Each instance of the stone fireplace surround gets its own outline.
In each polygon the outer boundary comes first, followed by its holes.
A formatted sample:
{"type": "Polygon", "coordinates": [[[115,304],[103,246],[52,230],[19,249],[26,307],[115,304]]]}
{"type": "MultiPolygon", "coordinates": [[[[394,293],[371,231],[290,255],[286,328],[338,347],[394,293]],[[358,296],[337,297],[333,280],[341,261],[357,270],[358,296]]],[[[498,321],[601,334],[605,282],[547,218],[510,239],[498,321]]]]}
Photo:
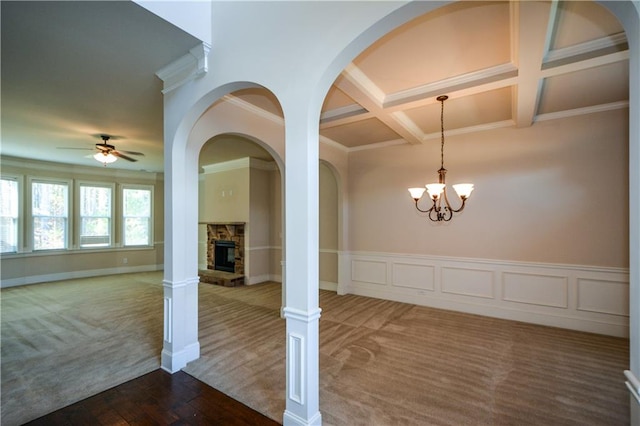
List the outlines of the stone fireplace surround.
{"type": "Polygon", "coordinates": [[[211,270],[215,270],[215,264],[214,245],[216,240],[234,241],[235,245],[235,269],[234,273],[240,275],[244,275],[245,241],[245,222],[227,222],[221,223],[216,222],[212,223],[206,223],[207,237],[207,269],[211,270]]]}

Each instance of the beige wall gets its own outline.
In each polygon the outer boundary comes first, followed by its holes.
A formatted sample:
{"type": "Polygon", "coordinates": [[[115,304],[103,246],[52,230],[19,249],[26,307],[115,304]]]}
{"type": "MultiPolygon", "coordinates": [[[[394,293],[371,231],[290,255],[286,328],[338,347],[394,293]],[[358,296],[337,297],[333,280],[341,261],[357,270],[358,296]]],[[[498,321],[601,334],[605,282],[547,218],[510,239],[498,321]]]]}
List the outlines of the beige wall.
{"type": "Polygon", "coordinates": [[[559,120],[540,122],[528,128],[507,128],[456,136],[446,136],[445,163],[448,184],[471,181],[476,187],[464,211],[447,224],[433,224],[416,211],[406,189],[434,181],[439,164],[439,139],[420,146],[393,147],[353,152],[349,158],[349,250],[388,253],[400,253],[565,264],[628,267],[628,111],[624,109],[559,120]]]}
{"type": "Polygon", "coordinates": [[[336,180],[332,171],[322,162],[319,167],[319,246],[320,250],[319,257],[319,279],[321,282],[338,283],[338,272],[337,268],[338,260],[338,189],[336,180]]]}
{"type": "MultiPolygon", "coordinates": [[[[72,249],[61,252],[28,252],[2,255],[1,272],[2,286],[35,283],[68,278],[126,272],[131,272],[162,269],[164,250],[164,186],[163,176],[153,173],[126,171],[105,167],[95,168],[2,157],[2,173],[23,175],[26,183],[27,177],[69,179],[74,185],[77,181],[151,185],[154,189],[154,245],[149,248],[72,249]]],[[[120,244],[119,217],[116,213],[116,231],[114,239],[116,245],[120,244]]],[[[76,240],[73,228],[71,242],[76,240]]],[[[116,212],[120,208],[116,200],[116,212]]],[[[23,235],[24,242],[27,236],[23,235]]]]}
{"type": "Polygon", "coordinates": [[[249,222],[250,182],[250,177],[249,168],[237,168],[232,170],[219,171],[205,174],[204,183],[204,188],[202,192],[203,199],[199,200],[202,206],[200,222],[249,222]]]}
{"type": "Polygon", "coordinates": [[[273,243],[281,230],[280,203],[279,171],[275,170],[273,164],[253,159],[246,158],[204,167],[205,174],[201,179],[199,194],[200,215],[199,240],[199,263],[202,268],[206,263],[206,229],[202,222],[246,222],[245,272],[249,284],[280,278],[280,269],[279,262],[280,246],[273,243]],[[277,256],[278,264],[274,266],[274,260],[277,256]]]}

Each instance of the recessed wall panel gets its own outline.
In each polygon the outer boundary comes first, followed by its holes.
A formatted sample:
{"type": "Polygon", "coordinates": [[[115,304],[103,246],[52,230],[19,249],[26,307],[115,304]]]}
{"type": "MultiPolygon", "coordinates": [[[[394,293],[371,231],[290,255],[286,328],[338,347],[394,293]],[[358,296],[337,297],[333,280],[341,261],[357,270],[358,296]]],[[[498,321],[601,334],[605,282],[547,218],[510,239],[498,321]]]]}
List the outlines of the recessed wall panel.
{"type": "Polygon", "coordinates": [[[441,272],[442,276],[442,292],[456,294],[485,298],[494,298],[493,272],[487,270],[477,269],[457,268],[443,267],[441,272]]]}
{"type": "Polygon", "coordinates": [[[353,260],[352,263],[352,280],[357,281],[370,283],[384,285],[386,284],[387,267],[387,263],[383,261],[353,260]]]}
{"type": "Polygon", "coordinates": [[[393,278],[392,282],[394,286],[404,287],[432,291],[434,290],[434,276],[435,268],[430,265],[425,265],[401,263],[394,263],[392,267],[393,278]]]}
{"type": "Polygon", "coordinates": [[[589,279],[578,279],[578,310],[625,316],[629,316],[629,285],[626,283],[613,281],[589,279]]]}
{"type": "Polygon", "coordinates": [[[563,308],[567,308],[568,292],[568,282],[567,277],[534,274],[505,272],[503,275],[503,300],[507,301],[563,308]]]}

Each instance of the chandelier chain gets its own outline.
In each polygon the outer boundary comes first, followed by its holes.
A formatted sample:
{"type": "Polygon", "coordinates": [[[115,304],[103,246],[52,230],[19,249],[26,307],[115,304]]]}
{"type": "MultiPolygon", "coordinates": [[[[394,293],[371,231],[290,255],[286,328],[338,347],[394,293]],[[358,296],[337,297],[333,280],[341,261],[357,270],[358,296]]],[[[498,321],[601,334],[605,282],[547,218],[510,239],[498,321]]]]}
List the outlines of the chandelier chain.
{"type": "Polygon", "coordinates": [[[445,98],[440,100],[441,104],[441,168],[444,169],[444,145],[445,141],[444,136],[444,102],[445,98]]]}

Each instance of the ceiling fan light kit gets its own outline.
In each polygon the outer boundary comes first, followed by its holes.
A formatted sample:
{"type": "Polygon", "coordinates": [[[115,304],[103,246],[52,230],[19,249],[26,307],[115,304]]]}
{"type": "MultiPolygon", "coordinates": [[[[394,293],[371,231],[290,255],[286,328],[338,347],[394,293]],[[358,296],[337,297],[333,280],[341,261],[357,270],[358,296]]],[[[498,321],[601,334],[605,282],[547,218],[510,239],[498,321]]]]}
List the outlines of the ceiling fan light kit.
{"type": "Polygon", "coordinates": [[[116,161],[117,157],[110,153],[106,152],[99,152],[95,154],[94,153],[93,158],[99,162],[103,163],[104,165],[105,166],[116,161]]]}
{"type": "Polygon", "coordinates": [[[95,146],[98,152],[92,156],[97,161],[103,163],[105,167],[106,165],[115,162],[119,158],[132,162],[136,162],[137,160],[126,155],[122,153],[124,152],[133,155],[144,156],[141,152],[121,151],[116,150],[114,145],[108,144],[108,141],[112,138],[108,135],[100,135],[100,138],[104,141],[101,143],[97,143],[95,146]]]}
{"type": "Polygon", "coordinates": [[[452,208],[447,196],[446,188],[445,177],[447,171],[444,167],[444,102],[449,96],[443,95],[436,98],[441,104],[441,166],[438,172],[438,182],[425,185],[425,187],[408,188],[417,210],[424,213],[428,213],[428,218],[435,222],[450,221],[455,213],[460,212],[464,209],[466,201],[470,196],[474,188],[473,184],[467,183],[452,185],[462,202],[461,206],[457,209],[452,208]],[[426,190],[432,202],[430,209],[424,210],[419,207],[419,202],[423,195],[426,190]]]}

